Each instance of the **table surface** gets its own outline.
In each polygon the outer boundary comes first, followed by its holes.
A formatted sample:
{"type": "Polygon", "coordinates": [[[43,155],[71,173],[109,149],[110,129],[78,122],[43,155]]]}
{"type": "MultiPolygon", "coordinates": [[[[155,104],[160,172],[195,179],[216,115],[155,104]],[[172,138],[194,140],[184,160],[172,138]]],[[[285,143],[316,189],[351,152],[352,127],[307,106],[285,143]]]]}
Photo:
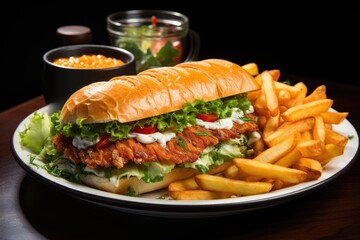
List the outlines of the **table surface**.
{"type": "MultiPolygon", "coordinates": [[[[18,165],[11,152],[10,142],[15,129],[23,119],[34,111],[46,105],[43,97],[40,96],[0,113],[0,131],[2,135],[0,149],[0,239],[87,239],[112,237],[118,235],[121,239],[152,236],[160,238],[164,237],[173,239],[188,238],[195,234],[202,238],[239,239],[360,239],[360,164],[359,159],[354,159],[354,163],[345,172],[324,187],[307,195],[273,206],[248,212],[226,216],[207,218],[162,218],[125,213],[107,208],[72,197],[46,185],[27,175],[25,171],[18,165]]],[[[334,100],[333,108],[339,111],[349,111],[348,119],[356,129],[360,129],[360,117],[357,105],[360,101],[360,87],[358,86],[296,76],[287,76],[292,83],[302,81],[307,85],[309,91],[322,84],[326,84],[328,97],[334,100]]]]}

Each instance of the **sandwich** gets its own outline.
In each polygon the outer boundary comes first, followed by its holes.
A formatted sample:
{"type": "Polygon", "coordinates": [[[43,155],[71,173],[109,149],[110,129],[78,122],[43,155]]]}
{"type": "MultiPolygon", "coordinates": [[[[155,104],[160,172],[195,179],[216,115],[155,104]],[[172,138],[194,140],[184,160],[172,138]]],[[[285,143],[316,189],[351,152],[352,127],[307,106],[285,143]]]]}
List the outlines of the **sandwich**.
{"type": "Polygon", "coordinates": [[[253,153],[251,144],[259,138],[257,118],[251,103],[247,98],[247,93],[260,89],[252,75],[235,63],[220,59],[208,59],[199,61],[185,62],[172,67],[161,67],[145,70],[136,75],[118,76],[104,82],[96,82],[84,87],[73,93],[65,103],[61,110],[50,115],[35,113],[29,126],[20,135],[22,144],[26,147],[35,149],[34,144],[39,143],[35,152],[38,156],[32,160],[33,164],[42,165],[49,173],[105,191],[128,195],[138,195],[167,187],[171,182],[193,176],[200,173],[218,174],[237,157],[249,158],[253,153]],[[41,139],[35,141],[34,135],[41,139]]]}

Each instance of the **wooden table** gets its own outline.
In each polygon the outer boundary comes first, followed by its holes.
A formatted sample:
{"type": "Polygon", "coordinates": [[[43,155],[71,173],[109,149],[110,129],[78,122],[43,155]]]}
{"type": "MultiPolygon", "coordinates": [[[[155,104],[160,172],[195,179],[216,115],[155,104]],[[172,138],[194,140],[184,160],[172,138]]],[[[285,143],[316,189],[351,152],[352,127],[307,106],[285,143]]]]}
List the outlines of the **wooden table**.
{"type": "MultiPolygon", "coordinates": [[[[39,182],[26,174],[17,163],[11,153],[10,142],[14,130],[26,116],[45,105],[44,98],[40,96],[22,104],[0,113],[0,165],[0,239],[86,239],[114,237],[120,239],[153,237],[158,238],[174,239],[190,238],[195,233],[203,239],[360,239],[360,162],[357,158],[348,170],[323,188],[294,200],[274,206],[240,214],[211,218],[174,219],[135,215],[112,210],[69,196],[39,182]]],[[[328,97],[334,100],[333,108],[339,111],[346,111],[350,112],[348,119],[356,129],[360,129],[360,118],[358,105],[360,101],[360,86],[293,76],[288,76],[289,80],[294,83],[302,81],[308,86],[310,91],[321,84],[326,84],[328,97]]]]}

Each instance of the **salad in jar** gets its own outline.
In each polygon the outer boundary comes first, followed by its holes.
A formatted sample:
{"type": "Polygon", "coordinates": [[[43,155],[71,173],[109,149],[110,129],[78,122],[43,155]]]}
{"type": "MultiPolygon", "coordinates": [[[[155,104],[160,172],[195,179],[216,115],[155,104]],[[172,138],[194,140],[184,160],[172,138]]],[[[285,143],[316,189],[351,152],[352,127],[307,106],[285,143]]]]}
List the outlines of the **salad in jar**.
{"type": "Polygon", "coordinates": [[[126,26],[124,29],[124,34],[116,39],[115,46],[128,50],[134,54],[136,63],[136,71],[137,73],[150,68],[175,65],[181,62],[182,60],[184,48],[184,36],[175,35],[177,31],[176,26],[158,26],[156,17],[152,15],[151,24],[136,26],[126,26]]]}

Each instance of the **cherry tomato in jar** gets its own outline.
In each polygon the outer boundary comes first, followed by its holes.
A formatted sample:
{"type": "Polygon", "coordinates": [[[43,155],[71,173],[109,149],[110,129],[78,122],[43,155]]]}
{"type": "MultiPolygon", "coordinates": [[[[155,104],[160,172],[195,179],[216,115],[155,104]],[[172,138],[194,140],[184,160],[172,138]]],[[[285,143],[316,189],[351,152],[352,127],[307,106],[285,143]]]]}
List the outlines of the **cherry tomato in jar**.
{"type": "Polygon", "coordinates": [[[203,121],[208,122],[214,122],[219,119],[218,118],[218,117],[216,113],[211,113],[209,114],[197,114],[196,118],[197,118],[203,121]]]}
{"type": "Polygon", "coordinates": [[[156,132],[157,130],[157,128],[155,126],[147,125],[143,127],[137,126],[133,127],[131,131],[134,132],[144,134],[151,134],[156,132]]]}

